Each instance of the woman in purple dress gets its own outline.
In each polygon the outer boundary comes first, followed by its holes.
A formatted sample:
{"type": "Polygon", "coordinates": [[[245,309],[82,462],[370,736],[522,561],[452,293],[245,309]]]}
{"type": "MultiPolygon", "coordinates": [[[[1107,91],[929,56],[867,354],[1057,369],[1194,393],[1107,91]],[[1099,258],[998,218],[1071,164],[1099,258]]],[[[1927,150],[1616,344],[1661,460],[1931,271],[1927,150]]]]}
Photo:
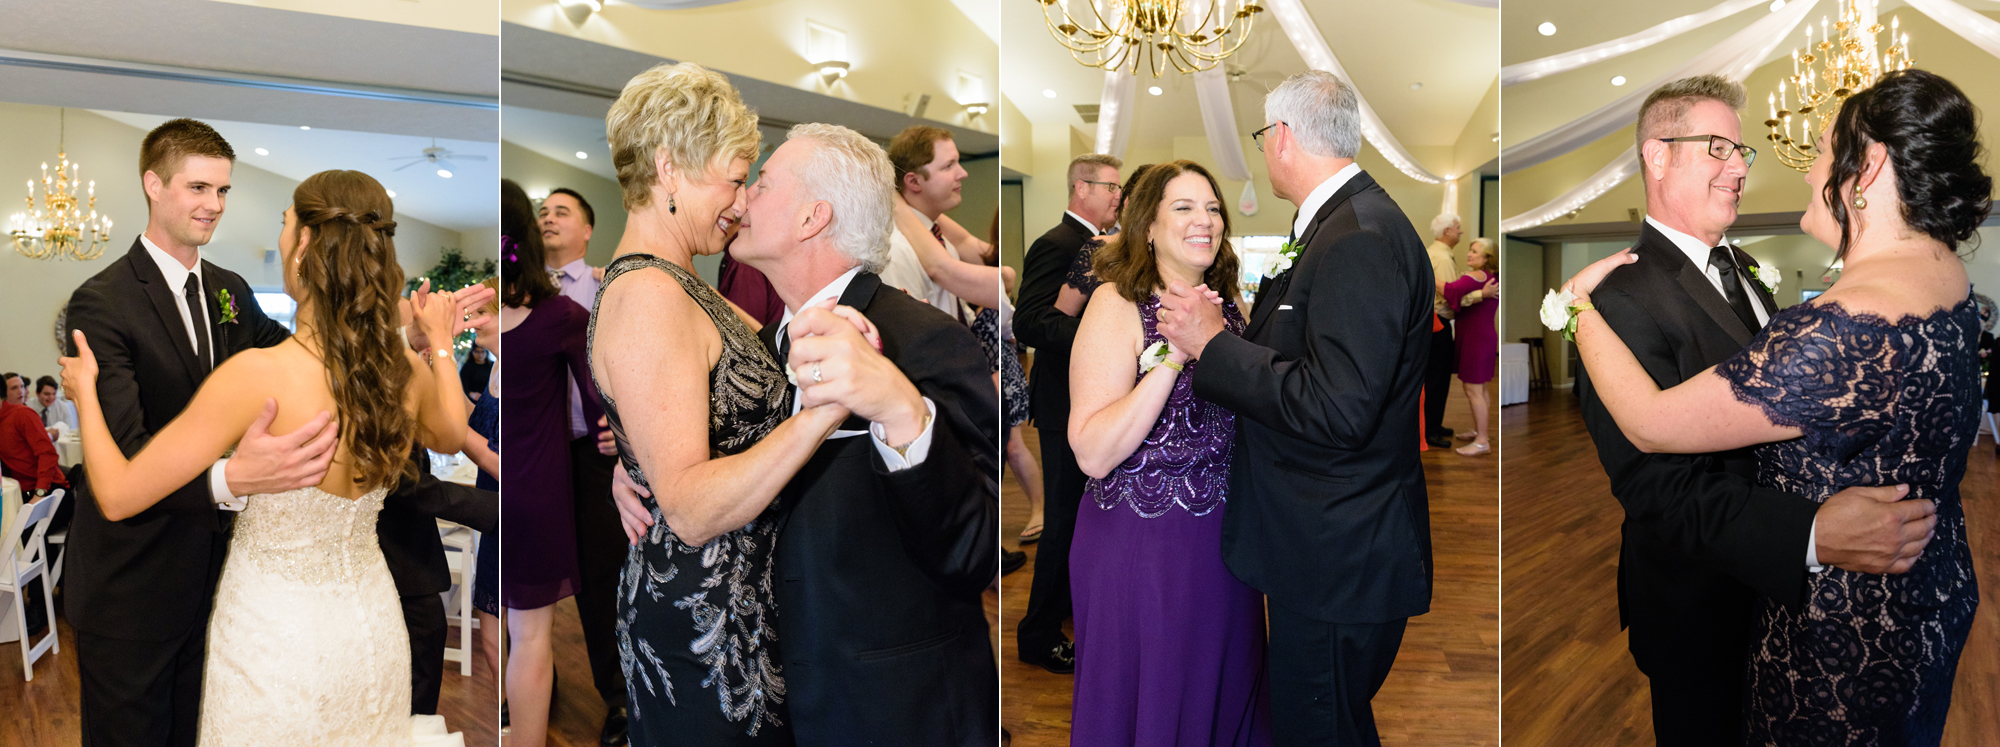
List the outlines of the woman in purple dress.
{"type": "Polygon", "coordinates": [[[502,230],[509,243],[502,251],[502,347],[508,360],[500,369],[502,469],[502,583],[501,594],[511,641],[504,688],[512,713],[510,744],[541,745],[545,737],[553,671],[550,631],[554,604],[576,593],[580,580],[574,536],[568,433],[568,380],[573,377],[583,389],[586,422],[595,422],[601,414],[586,359],[589,312],[558,292],[545,268],[544,254],[532,208],[519,185],[502,180],[502,230]]]}
{"type": "Polygon", "coordinates": [[[1103,282],[1086,307],[1073,351],[1069,439],[1088,482],[1076,527],[1070,561],[1077,658],[1071,741],[1076,745],[1261,745],[1270,743],[1262,595],[1230,575],[1221,558],[1221,534],[1234,434],[1233,414],[1192,394],[1196,363],[1168,345],[1156,330],[1159,294],[1170,280],[1205,286],[1221,295],[1229,331],[1241,333],[1244,321],[1236,306],[1238,260],[1227,244],[1229,225],[1212,176],[1193,161],[1177,161],[1150,169],[1126,198],[1119,234],[1096,253],[1095,275],[1103,282]]]}
{"type": "Polygon", "coordinates": [[[1497,334],[1495,322],[1498,307],[1497,258],[1493,253],[1490,239],[1480,238],[1472,241],[1467,258],[1469,272],[1444,286],[1443,294],[1455,313],[1454,324],[1457,371],[1470,405],[1474,422],[1473,432],[1459,434],[1459,438],[1470,438],[1473,443],[1455,450],[1463,456],[1477,456],[1490,452],[1489,431],[1489,404],[1486,386],[1493,378],[1497,356],[1497,334]]]}

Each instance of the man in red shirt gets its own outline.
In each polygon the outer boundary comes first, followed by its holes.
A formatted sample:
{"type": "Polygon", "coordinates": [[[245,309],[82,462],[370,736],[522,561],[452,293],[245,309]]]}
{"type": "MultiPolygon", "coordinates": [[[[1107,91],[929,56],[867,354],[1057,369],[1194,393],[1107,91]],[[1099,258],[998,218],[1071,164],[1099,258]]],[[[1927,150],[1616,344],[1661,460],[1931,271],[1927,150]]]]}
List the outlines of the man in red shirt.
{"type": "Polygon", "coordinates": [[[0,402],[0,473],[19,481],[26,501],[47,495],[53,489],[69,487],[60,466],[58,455],[38,415],[30,407],[10,402],[0,402]]]}

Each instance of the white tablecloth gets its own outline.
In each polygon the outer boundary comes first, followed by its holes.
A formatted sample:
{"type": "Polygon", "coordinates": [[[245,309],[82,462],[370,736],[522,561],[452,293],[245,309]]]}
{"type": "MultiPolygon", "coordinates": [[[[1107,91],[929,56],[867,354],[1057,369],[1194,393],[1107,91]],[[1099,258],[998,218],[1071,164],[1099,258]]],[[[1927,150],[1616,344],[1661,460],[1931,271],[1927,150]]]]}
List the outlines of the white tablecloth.
{"type": "Polygon", "coordinates": [[[1524,343],[1510,343],[1500,345],[1500,403],[1502,407],[1528,401],[1530,372],[1529,361],[1529,346],[1524,343]]]}
{"type": "MultiPolygon", "coordinates": [[[[0,529],[13,530],[11,523],[22,504],[22,493],[18,482],[12,478],[0,478],[0,529]]],[[[10,593],[0,592],[0,610],[10,614],[0,615],[0,643],[19,640],[20,635],[9,605],[13,602],[10,593]]],[[[0,539],[14,546],[19,546],[18,531],[14,531],[14,537],[0,539]]]]}
{"type": "Polygon", "coordinates": [[[54,444],[58,453],[60,466],[66,470],[82,462],[83,452],[80,441],[75,434],[71,434],[66,437],[55,440],[54,444]]]}

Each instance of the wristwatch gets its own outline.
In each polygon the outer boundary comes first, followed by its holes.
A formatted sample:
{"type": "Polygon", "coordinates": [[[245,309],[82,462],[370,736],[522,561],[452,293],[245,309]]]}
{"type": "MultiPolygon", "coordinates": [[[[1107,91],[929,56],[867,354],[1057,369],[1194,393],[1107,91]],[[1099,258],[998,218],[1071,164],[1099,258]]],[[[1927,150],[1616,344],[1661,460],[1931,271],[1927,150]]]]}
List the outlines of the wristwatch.
{"type": "Polygon", "coordinates": [[[47,488],[39,488],[33,491],[34,498],[39,499],[48,496],[50,492],[47,488]]]}

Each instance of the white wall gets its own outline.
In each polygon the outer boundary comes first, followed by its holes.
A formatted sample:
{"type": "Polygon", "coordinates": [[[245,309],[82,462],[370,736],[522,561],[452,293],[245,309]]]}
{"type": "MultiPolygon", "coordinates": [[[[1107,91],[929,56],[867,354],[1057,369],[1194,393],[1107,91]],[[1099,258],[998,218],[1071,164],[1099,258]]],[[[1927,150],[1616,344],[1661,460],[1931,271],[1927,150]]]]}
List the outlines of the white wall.
{"type": "MultiPolygon", "coordinates": [[[[138,174],[139,146],[146,132],[85,111],[68,109],[64,142],[70,159],[83,165],[82,177],[97,181],[97,209],[113,221],[113,239],[100,258],[88,262],[32,261],[12,249],[11,239],[0,238],[0,321],[0,369],[36,375],[57,373],[54,325],[57,314],[76,287],[126,254],[147,223],[145,199],[138,174]]],[[[211,243],[201,250],[205,260],[238,273],[258,289],[280,290],[282,284],[276,261],[265,262],[265,250],[276,250],[283,213],[298,182],[239,162],[232,172],[232,189],[211,243]]],[[[0,144],[0,220],[25,209],[27,179],[40,177],[42,162],[55,160],[58,144],[58,108],[0,102],[0,131],[8,134],[0,144]]],[[[396,241],[398,257],[407,274],[418,274],[434,266],[443,247],[466,247],[459,233],[399,215],[396,241]]]]}

